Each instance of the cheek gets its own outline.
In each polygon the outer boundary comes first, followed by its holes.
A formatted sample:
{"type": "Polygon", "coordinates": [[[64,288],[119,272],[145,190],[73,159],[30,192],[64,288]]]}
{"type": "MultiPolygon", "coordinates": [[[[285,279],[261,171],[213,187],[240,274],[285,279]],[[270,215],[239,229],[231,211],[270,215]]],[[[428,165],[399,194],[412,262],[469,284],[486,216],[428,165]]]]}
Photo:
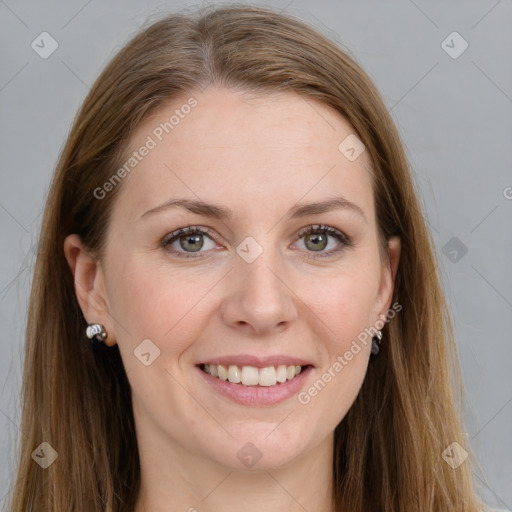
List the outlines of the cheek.
{"type": "Polygon", "coordinates": [[[322,288],[322,293],[314,293],[315,298],[307,304],[320,320],[321,333],[317,333],[321,341],[324,354],[322,368],[318,369],[318,374],[313,386],[307,389],[300,402],[308,407],[318,407],[326,412],[333,423],[339,422],[349,409],[356,397],[366,374],[371,347],[371,335],[366,331],[373,323],[372,314],[376,297],[378,269],[375,265],[375,272],[362,265],[353,272],[345,272],[329,280],[327,285],[322,288]]]}
{"type": "Polygon", "coordinates": [[[201,331],[201,319],[207,315],[204,309],[208,302],[205,298],[218,279],[216,275],[197,275],[149,263],[142,258],[134,259],[118,266],[110,287],[114,290],[112,305],[113,315],[121,326],[118,336],[120,345],[128,345],[134,348],[145,339],[150,339],[160,348],[162,357],[170,355],[173,360],[191,344],[201,331]]]}
{"type": "Polygon", "coordinates": [[[376,279],[367,277],[372,274],[364,272],[356,272],[341,275],[328,281],[328,285],[323,287],[321,292],[315,293],[315,298],[308,304],[323,322],[326,328],[326,340],[330,340],[328,350],[337,354],[346,349],[345,347],[363,331],[371,325],[373,321],[372,314],[375,304],[377,285],[376,279]]]}
{"type": "Polygon", "coordinates": [[[323,353],[322,367],[317,369],[314,381],[298,395],[298,401],[309,418],[322,418],[316,427],[326,434],[341,421],[353,404],[360,390],[368,368],[371,346],[371,336],[364,332],[371,324],[371,316],[374,297],[374,284],[366,280],[361,275],[347,277],[341,277],[332,281],[332,285],[314,302],[307,303],[322,322],[317,323],[321,330],[316,333],[321,341],[323,353]]]}

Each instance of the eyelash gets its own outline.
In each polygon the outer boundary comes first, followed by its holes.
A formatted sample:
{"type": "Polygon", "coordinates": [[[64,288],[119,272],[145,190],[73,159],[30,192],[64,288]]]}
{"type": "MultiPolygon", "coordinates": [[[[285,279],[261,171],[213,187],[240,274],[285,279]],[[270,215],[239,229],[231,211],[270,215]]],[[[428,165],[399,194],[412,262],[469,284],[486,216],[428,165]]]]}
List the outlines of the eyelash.
{"type": "MultiPolygon", "coordinates": [[[[311,255],[306,257],[316,259],[330,258],[337,255],[347,247],[354,245],[350,238],[343,233],[329,226],[321,225],[312,225],[300,230],[297,234],[299,240],[306,235],[314,234],[326,234],[335,238],[341,243],[341,247],[330,251],[326,253],[318,253],[318,255],[311,255]]],[[[186,235],[200,234],[209,236],[213,240],[212,232],[207,228],[200,228],[189,226],[170,233],[161,240],[162,247],[169,252],[182,258],[198,258],[202,256],[196,256],[191,253],[183,252],[167,248],[171,243],[186,235]]],[[[310,253],[315,251],[306,251],[310,253]]]]}

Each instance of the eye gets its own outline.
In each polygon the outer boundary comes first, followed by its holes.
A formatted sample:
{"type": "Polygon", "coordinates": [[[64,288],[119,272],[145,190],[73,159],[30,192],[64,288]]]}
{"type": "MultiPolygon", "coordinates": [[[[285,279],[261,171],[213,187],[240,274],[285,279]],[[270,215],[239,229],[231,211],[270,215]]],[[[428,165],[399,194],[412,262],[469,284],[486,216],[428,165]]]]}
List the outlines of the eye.
{"type": "Polygon", "coordinates": [[[312,254],[311,254],[306,257],[319,259],[335,256],[345,249],[345,247],[352,245],[352,241],[348,236],[334,228],[323,225],[317,225],[315,226],[310,226],[301,230],[298,234],[301,241],[304,237],[304,250],[312,254]],[[322,251],[329,246],[329,238],[333,238],[338,242],[333,244],[335,248],[329,251],[322,251]]]}
{"type": "MultiPolygon", "coordinates": [[[[340,231],[331,227],[322,225],[309,226],[296,233],[300,240],[304,237],[304,251],[311,254],[306,257],[317,259],[335,256],[347,247],[352,245],[351,239],[346,235],[340,231]],[[338,243],[334,243],[335,248],[328,251],[323,250],[329,246],[329,238],[335,239],[338,243]]],[[[161,244],[167,251],[179,257],[186,258],[194,258],[199,257],[200,252],[206,252],[217,247],[212,238],[212,234],[208,228],[203,228],[187,226],[171,233],[167,235],[162,239],[161,244]],[[210,243],[205,243],[205,236],[210,243]]]]}
{"type": "Polygon", "coordinates": [[[199,228],[188,226],[166,235],[161,243],[166,250],[180,257],[189,258],[197,257],[191,253],[200,253],[202,248],[209,249],[215,249],[216,245],[215,243],[209,235],[210,231],[206,228],[199,228]],[[210,244],[205,243],[204,236],[209,239],[210,244]]]}

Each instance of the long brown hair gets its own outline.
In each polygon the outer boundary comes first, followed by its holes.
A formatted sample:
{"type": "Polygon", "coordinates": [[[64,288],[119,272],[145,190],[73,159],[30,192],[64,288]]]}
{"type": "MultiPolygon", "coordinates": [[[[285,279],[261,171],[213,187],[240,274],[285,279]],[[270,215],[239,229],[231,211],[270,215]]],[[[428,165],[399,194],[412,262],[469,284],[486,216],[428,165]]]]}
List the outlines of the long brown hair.
{"type": "Polygon", "coordinates": [[[451,321],[440,282],[433,242],[424,220],[399,134],[374,84],[353,58],[325,37],[293,17],[259,7],[234,5],[168,16],[144,28],[110,62],[93,85],[76,118],[55,171],[44,213],[28,313],[22,400],[22,432],[17,473],[10,511],[132,511],[139,488],[140,468],[129,385],[117,347],[104,350],[83,339],[86,324],[75,295],[73,279],[62,249],[66,235],[77,233],[88,248],[100,257],[103,251],[109,215],[122,183],[99,201],[93,191],[105,184],[120,165],[133,129],[164,101],[197,91],[213,84],[258,92],[292,91],[330,106],[349,121],[371,157],[375,206],[382,252],[389,237],[398,234],[403,242],[393,298],[403,309],[385,328],[380,357],[371,365],[357,399],[335,431],[334,470],[334,500],[339,510],[404,512],[451,511],[477,512],[483,506],[473,491],[470,475],[473,456],[463,431],[461,379],[451,321]],[[456,441],[470,453],[470,457],[455,470],[442,459],[442,451],[456,441]],[[30,456],[41,442],[48,442],[58,453],[57,461],[44,470],[30,456]]]}

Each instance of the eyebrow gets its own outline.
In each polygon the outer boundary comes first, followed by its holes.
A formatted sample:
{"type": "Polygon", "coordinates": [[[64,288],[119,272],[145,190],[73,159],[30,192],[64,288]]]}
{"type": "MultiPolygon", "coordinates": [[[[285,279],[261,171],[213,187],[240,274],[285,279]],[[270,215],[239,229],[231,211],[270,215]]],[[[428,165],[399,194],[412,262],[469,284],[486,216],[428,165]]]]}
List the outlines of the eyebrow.
{"type": "MultiPolygon", "coordinates": [[[[171,208],[180,207],[185,209],[195,214],[227,221],[233,217],[233,212],[228,208],[218,205],[198,200],[182,199],[173,199],[151,209],[144,213],[141,218],[167,210],[171,208]]],[[[355,212],[359,215],[367,222],[364,212],[358,205],[342,197],[336,197],[325,200],[306,204],[300,203],[291,208],[287,215],[289,219],[295,219],[324,213],[335,210],[346,210],[355,212]]]]}

